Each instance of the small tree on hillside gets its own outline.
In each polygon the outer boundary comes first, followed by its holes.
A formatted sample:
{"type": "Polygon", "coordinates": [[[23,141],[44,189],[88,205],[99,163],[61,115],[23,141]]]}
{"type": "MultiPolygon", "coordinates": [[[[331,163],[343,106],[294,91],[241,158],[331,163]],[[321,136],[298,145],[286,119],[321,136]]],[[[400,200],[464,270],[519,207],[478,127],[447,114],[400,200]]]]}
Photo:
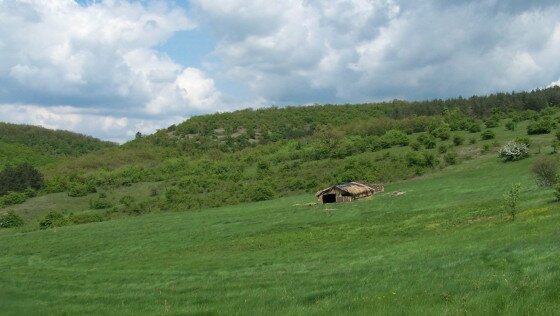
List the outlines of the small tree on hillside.
{"type": "Polygon", "coordinates": [[[514,221],[517,210],[518,202],[519,202],[520,192],[521,185],[518,182],[517,184],[513,184],[508,192],[504,197],[505,207],[506,211],[510,214],[512,221],[514,221]]]}
{"type": "Polygon", "coordinates": [[[547,187],[551,186],[557,182],[558,171],[560,163],[556,157],[550,156],[543,156],[534,161],[531,167],[531,172],[535,175],[536,181],[538,186],[543,187],[547,187]]]}

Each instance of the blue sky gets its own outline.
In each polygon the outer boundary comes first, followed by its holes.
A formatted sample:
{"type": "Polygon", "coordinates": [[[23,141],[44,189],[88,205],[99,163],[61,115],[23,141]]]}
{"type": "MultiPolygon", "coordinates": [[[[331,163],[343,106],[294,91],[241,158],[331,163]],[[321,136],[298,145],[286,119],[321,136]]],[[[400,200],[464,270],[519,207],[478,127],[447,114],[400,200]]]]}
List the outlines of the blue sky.
{"type": "Polygon", "coordinates": [[[560,3],[551,0],[531,1],[474,0],[470,1],[344,0],[288,0],[275,2],[260,0],[127,1],[123,0],[12,0],[0,2],[0,120],[73,130],[105,139],[122,142],[132,138],[137,131],[149,133],[195,115],[244,108],[274,105],[379,101],[397,98],[411,100],[477,95],[501,91],[528,90],[557,84],[560,78],[560,3]]]}

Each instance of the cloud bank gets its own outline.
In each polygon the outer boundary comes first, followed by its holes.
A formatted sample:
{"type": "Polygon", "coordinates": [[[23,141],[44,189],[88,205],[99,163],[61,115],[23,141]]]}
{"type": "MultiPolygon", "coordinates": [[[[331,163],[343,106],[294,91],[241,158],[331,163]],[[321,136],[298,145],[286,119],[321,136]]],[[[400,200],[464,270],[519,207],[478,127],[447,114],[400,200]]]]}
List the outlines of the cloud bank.
{"type": "Polygon", "coordinates": [[[192,29],[196,26],[183,10],[159,3],[144,5],[136,2],[114,1],[94,2],[84,7],[70,0],[11,0],[0,2],[0,105],[3,120],[37,123],[50,127],[71,129],[110,139],[124,140],[134,133],[131,129],[139,129],[145,132],[153,131],[155,126],[161,126],[172,118],[186,117],[194,112],[218,110],[221,97],[212,80],[200,69],[186,68],[170,59],[166,54],[157,51],[155,47],[169,39],[176,32],[192,29]],[[29,114],[27,121],[9,111],[14,107],[29,114]]]}
{"type": "MultiPolygon", "coordinates": [[[[324,1],[317,0],[253,1],[231,0],[191,0],[185,7],[178,7],[176,2],[98,0],[82,6],[71,0],[0,0],[0,120],[44,125],[48,127],[71,129],[104,138],[122,141],[131,138],[137,130],[147,133],[196,114],[227,110],[250,105],[363,102],[397,98],[410,99],[441,98],[543,87],[560,82],[560,5],[556,0],[522,1],[475,0],[469,1],[340,0],[324,1]],[[175,33],[206,29],[216,45],[203,64],[195,67],[179,64],[160,49],[162,44],[175,40],[175,33]],[[226,89],[233,85],[240,89],[226,89]]],[[[185,46],[197,48],[194,41],[185,46]]]]}
{"type": "Polygon", "coordinates": [[[543,87],[560,77],[560,22],[560,3],[553,1],[500,1],[496,0],[462,1],[335,0],[331,1],[307,0],[287,0],[282,2],[229,0],[215,1],[193,0],[201,12],[206,15],[220,40],[214,53],[220,61],[214,65],[226,78],[247,82],[251,91],[271,102],[350,102],[396,98],[415,99],[457,96],[543,87]]]}

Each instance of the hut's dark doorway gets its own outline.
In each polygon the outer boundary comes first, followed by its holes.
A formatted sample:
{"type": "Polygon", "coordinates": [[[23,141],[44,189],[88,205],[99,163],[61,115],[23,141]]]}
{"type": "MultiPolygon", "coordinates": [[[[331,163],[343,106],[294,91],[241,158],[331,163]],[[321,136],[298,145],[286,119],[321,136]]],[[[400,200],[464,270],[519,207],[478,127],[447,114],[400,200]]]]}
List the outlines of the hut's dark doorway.
{"type": "Polygon", "coordinates": [[[335,203],[336,201],[336,194],[327,194],[323,195],[323,203],[335,203]]]}

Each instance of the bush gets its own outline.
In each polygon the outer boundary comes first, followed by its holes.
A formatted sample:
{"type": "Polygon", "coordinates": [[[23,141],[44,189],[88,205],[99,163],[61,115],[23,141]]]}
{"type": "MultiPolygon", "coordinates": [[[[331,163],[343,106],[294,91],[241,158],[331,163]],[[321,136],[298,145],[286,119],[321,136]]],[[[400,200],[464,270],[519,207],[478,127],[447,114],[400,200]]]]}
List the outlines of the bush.
{"type": "Polygon", "coordinates": [[[431,149],[436,148],[436,140],[434,138],[430,137],[431,138],[428,138],[424,144],[424,147],[426,147],[426,149],[431,149]]]}
{"type": "Polygon", "coordinates": [[[481,133],[481,139],[484,140],[494,139],[495,137],[495,133],[491,130],[485,130],[485,131],[481,133]]]}
{"type": "Polygon", "coordinates": [[[0,215],[0,228],[10,228],[22,226],[24,225],[24,220],[19,216],[12,211],[9,211],[8,213],[0,215]]]}
{"type": "Polygon", "coordinates": [[[469,138],[469,143],[472,144],[476,144],[477,140],[477,139],[476,137],[473,137],[469,138]]]}
{"type": "Polygon", "coordinates": [[[555,157],[547,156],[543,156],[534,161],[531,167],[531,171],[535,176],[536,181],[538,186],[542,187],[546,187],[554,185],[556,183],[558,175],[559,163],[558,159],[555,157]]]}
{"type": "Polygon", "coordinates": [[[409,146],[415,151],[419,151],[422,147],[422,144],[417,141],[412,141],[414,142],[411,142],[409,146]]]}
{"type": "Polygon", "coordinates": [[[431,135],[442,140],[448,140],[450,136],[451,131],[450,127],[446,124],[443,125],[435,129],[430,132],[431,135]]]}
{"type": "Polygon", "coordinates": [[[51,212],[47,214],[43,220],[39,223],[40,227],[40,229],[45,229],[64,226],[68,223],[64,216],[60,213],[52,211],[51,212]]]}
{"type": "Polygon", "coordinates": [[[487,129],[488,128],[494,128],[499,126],[499,118],[493,116],[485,121],[484,123],[487,129]]]}
{"type": "Polygon", "coordinates": [[[393,129],[386,132],[382,137],[382,141],[389,145],[389,146],[393,146],[397,145],[404,146],[408,145],[409,141],[409,139],[406,133],[402,132],[403,131],[393,129]]]}
{"type": "Polygon", "coordinates": [[[457,160],[457,153],[453,152],[449,152],[444,155],[444,160],[447,164],[452,165],[456,164],[457,160]]]}
{"type": "Polygon", "coordinates": [[[408,152],[405,156],[405,158],[409,167],[432,167],[436,165],[437,164],[437,160],[436,156],[432,153],[428,151],[425,151],[421,153],[415,152],[408,152]]]}
{"type": "Polygon", "coordinates": [[[505,124],[505,126],[506,130],[513,131],[515,130],[515,122],[512,120],[508,120],[505,124]]]}
{"type": "Polygon", "coordinates": [[[454,135],[453,138],[453,142],[455,146],[459,146],[463,144],[464,140],[464,137],[463,137],[459,135],[454,135]]]}
{"type": "Polygon", "coordinates": [[[90,193],[94,193],[97,191],[94,185],[92,184],[75,184],[70,187],[70,188],[68,192],[68,196],[73,197],[80,197],[85,196],[90,193]]]}
{"type": "Polygon", "coordinates": [[[560,201],[560,181],[557,181],[557,182],[554,188],[555,188],[555,189],[554,193],[557,201],[560,201]]]}
{"type": "Polygon", "coordinates": [[[477,133],[481,131],[482,130],[480,124],[474,123],[472,123],[469,127],[468,131],[471,133],[477,133]]]}
{"type": "Polygon", "coordinates": [[[529,156],[529,152],[528,148],[525,144],[512,141],[510,141],[500,149],[498,155],[504,162],[509,161],[514,161],[523,159],[529,156]]]}
{"type": "Polygon", "coordinates": [[[74,214],[69,217],[69,221],[73,224],[82,224],[96,222],[101,222],[104,220],[103,216],[102,216],[98,214],[78,214],[74,215],[74,214]]]}
{"type": "Polygon", "coordinates": [[[437,165],[438,164],[438,160],[436,156],[431,152],[427,151],[424,151],[422,154],[424,159],[424,163],[426,167],[433,167],[437,165]]]}
{"type": "Polygon", "coordinates": [[[530,147],[531,143],[531,139],[530,141],[529,137],[517,137],[516,139],[515,137],[515,142],[519,143],[523,143],[524,144],[528,147],[530,147]]]}
{"type": "MultiPolygon", "coordinates": [[[[120,203],[128,207],[132,205],[132,204],[135,200],[132,196],[128,195],[124,195],[126,196],[121,197],[119,201],[119,203],[120,203]]],[[[172,202],[175,195],[178,195],[178,190],[174,188],[173,188],[166,190],[166,198],[170,201],[168,202],[172,202]]]]}
{"type": "Polygon", "coordinates": [[[2,207],[12,205],[20,204],[24,202],[28,199],[28,194],[24,192],[11,192],[6,195],[2,197],[0,197],[0,207],[2,207]]]}
{"type": "Polygon", "coordinates": [[[274,198],[274,191],[269,187],[265,185],[261,186],[256,186],[256,187],[252,189],[251,198],[252,201],[260,201],[269,200],[273,198],[274,198]]]}
{"type": "Polygon", "coordinates": [[[448,148],[447,145],[443,144],[441,144],[438,148],[439,153],[443,154],[447,152],[448,148]]]}
{"type": "Polygon", "coordinates": [[[91,209],[104,209],[109,208],[113,206],[111,202],[109,200],[101,198],[97,198],[99,199],[90,199],[89,204],[91,209]]]}
{"type": "Polygon", "coordinates": [[[555,127],[555,123],[551,120],[547,119],[539,119],[541,120],[532,121],[527,127],[527,134],[530,135],[547,134],[551,132],[555,127]]]}

